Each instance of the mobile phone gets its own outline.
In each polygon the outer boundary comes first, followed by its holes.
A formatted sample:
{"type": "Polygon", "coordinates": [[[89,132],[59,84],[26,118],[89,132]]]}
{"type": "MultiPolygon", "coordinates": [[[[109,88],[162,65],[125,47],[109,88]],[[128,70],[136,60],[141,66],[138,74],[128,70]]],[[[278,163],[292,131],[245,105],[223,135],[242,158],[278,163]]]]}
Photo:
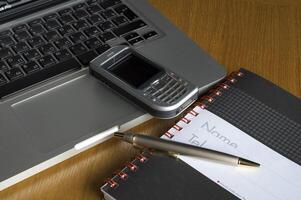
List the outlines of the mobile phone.
{"type": "Polygon", "coordinates": [[[173,72],[147,58],[136,50],[128,46],[123,45],[121,46],[116,46],[111,48],[90,62],[90,73],[95,77],[103,82],[107,85],[112,88],[125,97],[129,99],[139,106],[147,112],[155,117],[165,119],[174,117],[178,115],[196,100],[198,96],[198,88],[190,82],[179,76],[173,72]]]}

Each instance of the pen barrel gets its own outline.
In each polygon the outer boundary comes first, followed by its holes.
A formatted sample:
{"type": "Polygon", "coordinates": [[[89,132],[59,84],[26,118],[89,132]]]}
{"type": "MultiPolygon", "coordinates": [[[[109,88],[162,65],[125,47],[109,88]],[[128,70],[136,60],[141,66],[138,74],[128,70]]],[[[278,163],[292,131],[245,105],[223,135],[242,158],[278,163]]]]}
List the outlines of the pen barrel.
{"type": "Polygon", "coordinates": [[[203,158],[205,159],[212,160],[229,164],[238,165],[239,159],[238,157],[228,154],[217,151],[204,148],[190,145],[188,144],[171,141],[142,135],[137,135],[133,137],[133,143],[137,145],[143,146],[149,148],[164,151],[171,153],[190,156],[203,158]]]}

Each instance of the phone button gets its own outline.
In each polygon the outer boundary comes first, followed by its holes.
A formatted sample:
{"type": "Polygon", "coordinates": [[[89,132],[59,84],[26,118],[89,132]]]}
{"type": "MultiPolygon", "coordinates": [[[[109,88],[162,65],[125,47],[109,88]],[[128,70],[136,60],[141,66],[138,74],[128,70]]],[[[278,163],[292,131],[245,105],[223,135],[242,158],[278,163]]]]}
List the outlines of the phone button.
{"type": "Polygon", "coordinates": [[[154,88],[149,87],[145,89],[144,88],[144,92],[143,95],[146,96],[150,95],[150,94],[155,92],[157,90],[152,89],[154,88]]]}
{"type": "Polygon", "coordinates": [[[187,88],[182,88],[181,91],[177,92],[179,93],[174,96],[169,100],[167,100],[168,102],[166,103],[173,103],[177,100],[183,95],[185,94],[187,90],[185,89],[187,88]]]}
{"type": "Polygon", "coordinates": [[[151,86],[156,89],[159,90],[166,84],[160,80],[156,80],[151,86]]]}

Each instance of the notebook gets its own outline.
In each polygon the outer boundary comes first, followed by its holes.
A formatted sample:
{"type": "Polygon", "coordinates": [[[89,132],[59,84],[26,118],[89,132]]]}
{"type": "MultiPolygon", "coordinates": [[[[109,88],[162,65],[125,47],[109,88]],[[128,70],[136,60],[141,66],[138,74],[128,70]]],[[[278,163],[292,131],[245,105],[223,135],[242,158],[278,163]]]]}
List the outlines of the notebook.
{"type": "Polygon", "coordinates": [[[188,143],[237,155],[260,163],[261,167],[257,169],[235,167],[211,162],[206,160],[187,156],[180,156],[176,159],[170,157],[153,155],[145,152],[132,161],[127,163],[125,167],[106,182],[101,188],[105,199],[221,199],[236,199],[297,200],[301,198],[301,103],[299,99],[257,75],[244,69],[240,69],[239,72],[234,72],[209,91],[185,114],[181,120],[161,137],[165,139],[188,143]]]}

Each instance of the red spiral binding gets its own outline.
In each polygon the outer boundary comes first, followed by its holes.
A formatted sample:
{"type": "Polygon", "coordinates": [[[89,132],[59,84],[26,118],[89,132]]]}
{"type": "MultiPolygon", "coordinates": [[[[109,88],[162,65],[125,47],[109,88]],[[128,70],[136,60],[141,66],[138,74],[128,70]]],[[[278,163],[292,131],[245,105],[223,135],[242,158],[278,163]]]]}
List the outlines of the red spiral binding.
{"type": "Polygon", "coordinates": [[[242,72],[238,71],[239,72],[233,72],[224,79],[224,81],[223,81],[214,88],[210,90],[209,91],[207,94],[202,97],[201,97],[200,101],[196,103],[196,105],[203,109],[207,108],[209,106],[206,104],[210,103],[209,104],[213,103],[216,97],[222,95],[222,90],[227,90],[231,87],[230,84],[235,84],[237,81],[236,77],[242,77],[244,74],[242,72]]]}
{"type": "Polygon", "coordinates": [[[188,113],[194,116],[198,116],[199,113],[193,110],[190,110],[188,113]]]}
{"type": "Polygon", "coordinates": [[[107,179],[105,182],[112,188],[116,188],[118,185],[118,184],[115,180],[111,179],[107,179]]]}
{"type": "Polygon", "coordinates": [[[123,180],[125,180],[129,177],[128,174],[124,173],[126,172],[120,171],[115,174],[118,176],[123,180]]]}
{"type": "Polygon", "coordinates": [[[167,131],[167,133],[166,131],[164,135],[168,137],[168,138],[172,138],[174,135],[167,131]]]}
{"type": "Polygon", "coordinates": [[[192,121],[184,117],[180,119],[181,121],[187,124],[188,124],[192,121]]]}
{"type": "Polygon", "coordinates": [[[208,93],[212,94],[211,97],[214,96],[214,97],[219,96],[223,95],[222,94],[222,93],[219,89],[215,88],[215,89],[208,90],[210,91],[208,93]]]}
{"type": "Polygon", "coordinates": [[[139,161],[140,163],[144,163],[148,161],[148,156],[146,155],[151,155],[151,153],[148,153],[149,154],[145,155],[147,153],[144,153],[139,155],[131,162],[128,162],[124,164],[125,167],[121,170],[114,173],[114,177],[113,178],[109,178],[105,180],[105,183],[109,185],[108,186],[112,188],[116,188],[119,184],[118,185],[117,181],[122,180],[126,180],[129,178],[129,174],[126,173],[126,169],[131,170],[129,171],[135,172],[137,171],[139,167],[135,164],[134,163],[135,161],[139,161]]]}
{"type": "MultiPolygon", "coordinates": [[[[168,131],[164,133],[164,135],[171,139],[172,138],[174,137],[174,134],[173,134],[168,131]]],[[[172,128],[178,131],[180,131],[184,128],[180,126],[179,125],[175,124],[172,128]]],[[[180,120],[182,120],[186,123],[190,123],[190,120],[186,119],[188,118],[183,118],[180,120]]]]}
{"type": "Polygon", "coordinates": [[[125,166],[129,168],[130,170],[134,172],[138,170],[138,166],[132,163],[132,162],[129,162],[125,163],[125,166]]]}
{"type": "Polygon", "coordinates": [[[142,154],[139,155],[135,158],[141,162],[142,163],[144,163],[149,159],[142,154]]]}
{"type": "Polygon", "coordinates": [[[184,128],[180,126],[176,124],[172,127],[178,131],[180,131],[184,128]]]}
{"type": "Polygon", "coordinates": [[[206,96],[201,97],[200,101],[206,100],[211,103],[215,100],[214,99],[212,96],[204,95],[206,96]]]}

